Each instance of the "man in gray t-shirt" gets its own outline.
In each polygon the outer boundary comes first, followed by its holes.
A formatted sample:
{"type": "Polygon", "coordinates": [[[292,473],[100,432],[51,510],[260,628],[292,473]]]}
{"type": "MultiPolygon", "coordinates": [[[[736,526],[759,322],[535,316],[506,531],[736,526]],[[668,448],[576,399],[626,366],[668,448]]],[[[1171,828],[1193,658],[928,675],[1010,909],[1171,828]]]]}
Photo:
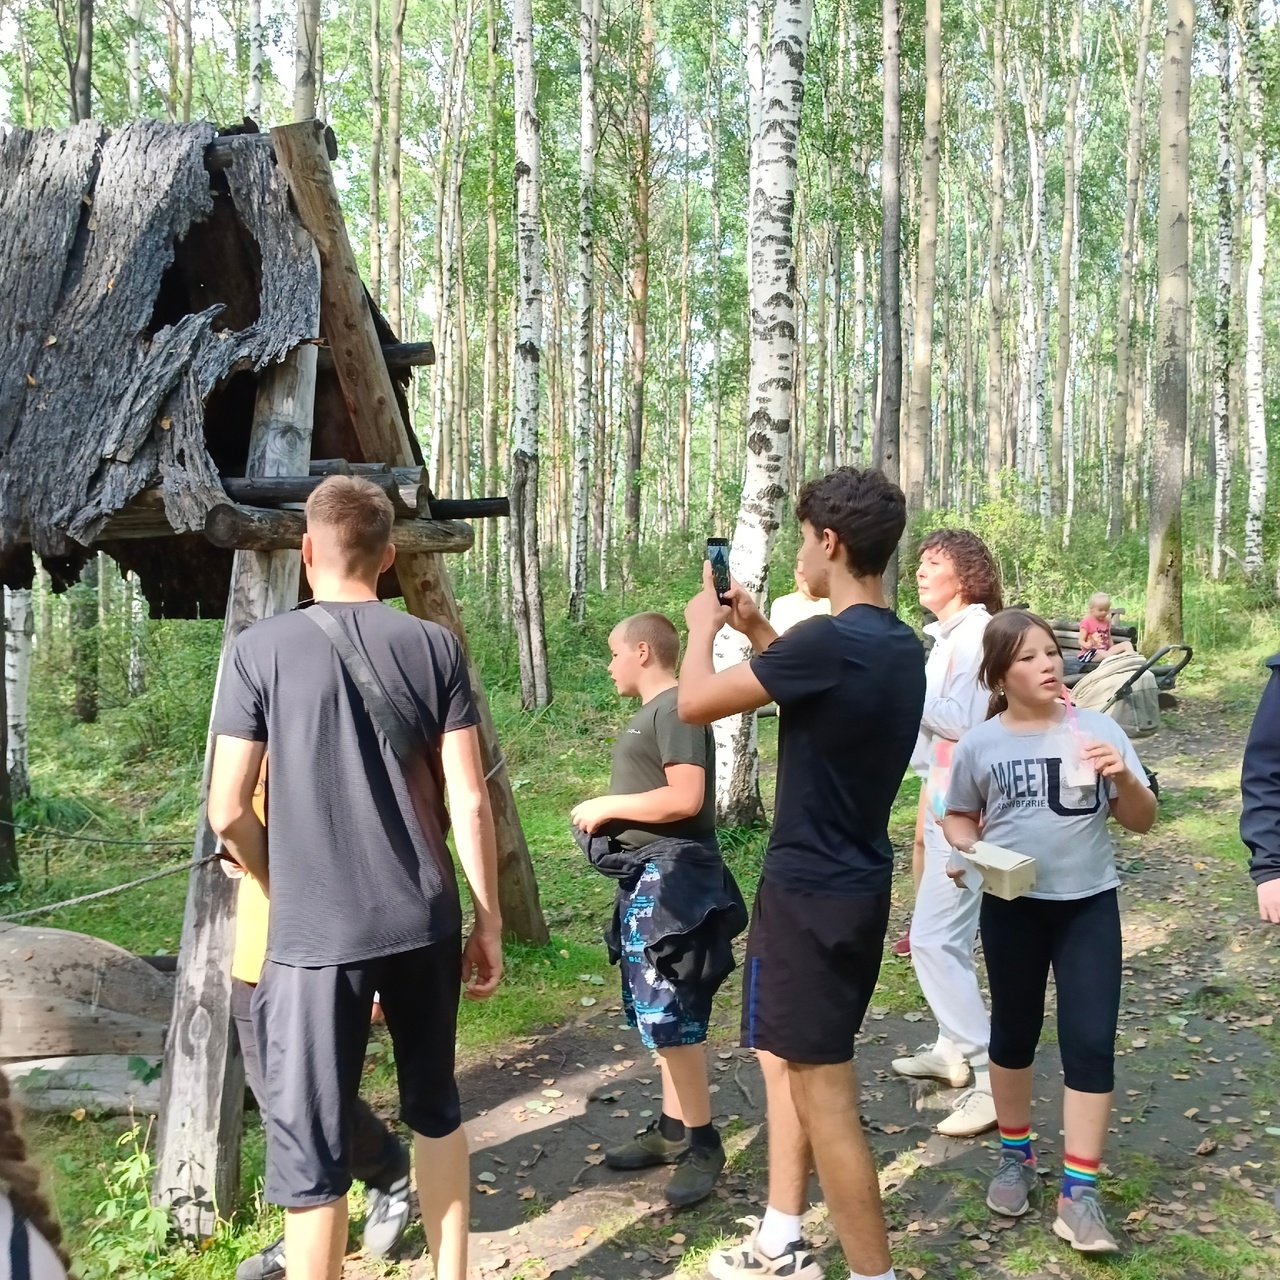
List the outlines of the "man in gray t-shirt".
{"type": "Polygon", "coordinates": [[[1036,887],[1026,897],[1063,900],[1084,898],[1118,886],[1112,843],[1105,821],[1098,822],[1098,811],[1118,793],[1114,784],[1080,761],[1080,744],[1090,739],[1115,745],[1131,774],[1145,781],[1145,771],[1125,732],[1109,717],[1089,710],[1074,710],[1071,718],[1046,731],[1017,732],[995,717],[965,733],[955,749],[946,801],[948,812],[983,813],[983,840],[1036,859],[1036,887]]]}
{"type": "Polygon", "coordinates": [[[378,578],[394,562],[392,503],[367,480],[338,476],[322,482],[309,499],[302,557],[318,609],[332,618],[368,666],[400,721],[416,736],[426,769],[407,775],[327,633],[302,611],[274,617],[245,630],[224,663],[213,721],[215,745],[208,802],[208,818],[229,856],[259,881],[271,900],[267,958],[251,1006],[267,1092],[267,1199],[286,1208],[284,1246],[289,1280],[339,1280],[346,1242],[352,1108],[358,1095],[375,991],[379,996],[394,1048],[403,1121],[414,1131],[416,1172],[431,1171],[431,1192],[419,1198],[439,1280],[466,1280],[468,1157],[453,1069],[460,982],[473,998],[486,998],[497,987],[502,969],[495,838],[465,660],[458,639],[442,628],[388,608],[377,597],[378,578]],[[449,828],[442,787],[448,786],[458,857],[470,886],[476,921],[464,947],[456,877],[443,834],[449,828]],[[266,750],[271,754],[271,790],[266,827],[252,808],[253,794],[266,750]]]}

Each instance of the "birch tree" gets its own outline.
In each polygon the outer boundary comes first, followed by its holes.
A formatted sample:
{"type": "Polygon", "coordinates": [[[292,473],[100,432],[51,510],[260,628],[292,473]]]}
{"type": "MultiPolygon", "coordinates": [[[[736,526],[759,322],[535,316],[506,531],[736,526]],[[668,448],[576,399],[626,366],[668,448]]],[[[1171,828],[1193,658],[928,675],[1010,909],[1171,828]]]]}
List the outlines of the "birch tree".
{"type": "Polygon", "coordinates": [[[1158,226],[1158,313],[1155,339],[1157,355],[1156,392],[1156,432],[1152,461],[1146,637],[1149,648],[1183,640],[1181,510],[1187,418],[1189,262],[1189,117],[1195,0],[1167,0],[1160,112],[1160,168],[1158,226]]]}
{"type": "MultiPolygon", "coordinates": [[[[261,114],[262,108],[263,76],[263,43],[262,0],[249,0],[249,80],[245,103],[245,113],[254,120],[261,114]]],[[[373,0],[375,11],[378,0],[373,0]]]]}
{"type": "MultiPolygon", "coordinates": [[[[769,561],[787,493],[787,464],[790,442],[797,302],[793,288],[795,265],[793,229],[797,172],[796,160],[804,89],[804,72],[812,15],[812,0],[776,0],[765,59],[758,130],[752,141],[755,175],[749,203],[750,305],[749,371],[744,484],[731,550],[733,576],[762,604],[767,590],[769,561]]],[[[755,715],[734,716],[716,723],[718,819],[726,825],[746,825],[761,819],[755,715]]],[[[739,634],[725,627],[715,641],[717,668],[741,661],[748,653],[739,634]]]]}
{"type": "Polygon", "coordinates": [[[932,347],[936,282],[936,259],[942,104],[942,0],[925,0],[925,92],[923,148],[921,168],[920,211],[910,400],[907,439],[904,451],[907,508],[909,516],[923,510],[927,448],[932,418],[932,347]]]}
{"type": "Polygon", "coordinates": [[[578,271],[575,358],[575,416],[573,465],[569,613],[578,624],[585,620],[589,519],[591,449],[594,433],[593,343],[595,328],[594,304],[595,292],[594,265],[595,248],[594,221],[595,168],[598,132],[595,75],[599,57],[600,0],[581,0],[579,23],[579,49],[581,73],[580,100],[578,271]]]}
{"type": "Polygon", "coordinates": [[[1243,49],[1248,88],[1249,124],[1252,150],[1249,173],[1250,253],[1245,284],[1245,319],[1246,337],[1244,383],[1248,449],[1248,495],[1244,549],[1244,568],[1252,575],[1261,570],[1263,563],[1263,526],[1267,489],[1267,443],[1262,380],[1264,279],[1267,225],[1267,166],[1262,79],[1259,0],[1246,0],[1244,12],[1243,49]]]}
{"type": "MultiPolygon", "coordinates": [[[[142,108],[142,65],[140,37],[143,29],[142,10],[142,0],[129,0],[127,15],[128,23],[126,41],[126,60],[129,109],[132,115],[140,116],[142,108]]],[[[261,0],[253,0],[253,5],[257,6],[261,0]]]]}
{"type": "Polygon", "coordinates": [[[404,335],[404,318],[402,280],[403,255],[402,145],[401,113],[402,109],[404,32],[408,0],[393,0],[393,10],[388,88],[386,134],[387,138],[387,286],[388,320],[396,335],[404,335]]]}
{"type": "MultiPolygon", "coordinates": [[[[1139,187],[1143,140],[1144,103],[1148,49],[1153,16],[1153,0],[1143,0],[1139,23],[1135,73],[1130,87],[1126,158],[1126,194],[1121,249],[1121,269],[1116,326],[1116,375],[1110,437],[1110,481],[1108,497],[1108,538],[1118,537],[1122,530],[1125,462],[1131,382],[1131,360],[1130,339],[1133,305],[1132,299],[1139,187]]],[[[1120,37],[1116,34],[1117,53],[1123,65],[1123,50],[1120,37]]]]}
{"type": "Polygon", "coordinates": [[[12,796],[16,799],[26,796],[30,791],[28,761],[28,706],[33,646],[34,619],[30,588],[4,588],[5,617],[5,703],[7,715],[7,767],[12,796]]]}
{"type": "Polygon", "coordinates": [[[991,218],[988,275],[989,307],[987,354],[986,416],[987,420],[986,475],[989,495],[997,492],[1003,459],[1003,312],[1004,306],[1002,272],[1004,229],[1005,70],[1004,66],[1005,20],[1005,0],[995,0],[994,18],[991,30],[993,65],[993,114],[990,177],[991,218]]]}
{"type": "Polygon", "coordinates": [[[297,121],[313,118],[316,114],[317,74],[320,34],[320,0],[297,0],[295,44],[295,80],[293,102],[293,118],[297,121]]]}
{"type": "Polygon", "coordinates": [[[538,447],[539,367],[542,342],[542,244],[540,228],[540,123],[537,115],[534,61],[532,0],[513,0],[512,53],[514,77],[517,304],[514,370],[514,432],[511,459],[510,573],[512,605],[521,669],[522,703],[525,709],[544,707],[551,701],[540,575],[538,529],[538,447]]]}
{"type": "Polygon", "coordinates": [[[1229,529],[1232,462],[1229,435],[1229,410],[1231,367],[1231,308],[1234,240],[1233,163],[1231,131],[1233,102],[1230,58],[1231,0],[1219,0],[1216,7],[1219,24],[1217,51],[1219,88],[1218,107],[1217,200],[1217,257],[1212,382],[1212,421],[1215,480],[1211,577],[1221,578],[1225,562],[1225,547],[1229,529]]]}
{"type": "MultiPolygon", "coordinates": [[[[880,304],[881,336],[881,398],[877,426],[875,459],[888,478],[897,483],[900,473],[899,459],[902,370],[901,290],[900,279],[901,236],[900,157],[901,143],[899,0],[882,0],[883,67],[883,112],[881,182],[881,206],[882,210],[880,304]]],[[[893,565],[886,575],[886,589],[892,593],[893,565]]]]}
{"type": "MultiPolygon", "coordinates": [[[[371,125],[369,155],[369,288],[375,302],[381,305],[382,273],[381,187],[382,182],[383,108],[382,90],[383,72],[381,41],[381,0],[370,0],[370,65],[369,69],[371,125]]],[[[262,0],[253,0],[258,6],[262,0]]]]}

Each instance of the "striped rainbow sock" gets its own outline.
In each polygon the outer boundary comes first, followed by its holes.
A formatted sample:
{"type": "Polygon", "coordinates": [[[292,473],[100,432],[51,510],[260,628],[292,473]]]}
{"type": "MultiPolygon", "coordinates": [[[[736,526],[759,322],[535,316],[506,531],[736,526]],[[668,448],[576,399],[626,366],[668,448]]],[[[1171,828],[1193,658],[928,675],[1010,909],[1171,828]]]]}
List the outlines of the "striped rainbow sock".
{"type": "Polygon", "coordinates": [[[1070,1154],[1064,1154],[1062,1186],[1061,1194],[1065,1198],[1071,1199],[1076,1188],[1088,1189],[1096,1187],[1100,1160],[1089,1160],[1077,1157],[1070,1154]]]}
{"type": "Polygon", "coordinates": [[[1035,1158],[1031,1144],[1031,1129],[1029,1125],[1018,1129],[1008,1129],[1002,1126],[1000,1132],[1002,1154],[1008,1152],[1016,1155],[1025,1163],[1035,1163],[1035,1158]]]}

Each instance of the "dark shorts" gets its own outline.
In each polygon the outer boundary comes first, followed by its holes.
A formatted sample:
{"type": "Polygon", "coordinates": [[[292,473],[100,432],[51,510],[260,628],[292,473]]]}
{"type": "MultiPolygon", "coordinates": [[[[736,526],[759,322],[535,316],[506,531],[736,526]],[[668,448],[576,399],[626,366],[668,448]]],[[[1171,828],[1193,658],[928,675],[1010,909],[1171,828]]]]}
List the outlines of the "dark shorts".
{"type": "Polygon", "coordinates": [[[844,897],[788,890],[762,879],[753,909],[745,962],[741,1042],[743,1046],[767,1051],[787,1061],[814,1064],[842,1063],[853,1059],[855,1042],[878,979],[890,908],[890,894],[844,897]]]}
{"type": "Polygon", "coordinates": [[[379,994],[393,1047],[403,1123],[424,1137],[443,1138],[462,1124],[454,1072],[456,1024],[461,978],[461,941],[456,937],[427,947],[351,964],[310,968],[266,962],[251,1005],[256,1037],[265,1069],[267,1147],[266,1200],[285,1207],[310,1207],[343,1197],[352,1182],[352,1131],[375,991],[379,994]]]}

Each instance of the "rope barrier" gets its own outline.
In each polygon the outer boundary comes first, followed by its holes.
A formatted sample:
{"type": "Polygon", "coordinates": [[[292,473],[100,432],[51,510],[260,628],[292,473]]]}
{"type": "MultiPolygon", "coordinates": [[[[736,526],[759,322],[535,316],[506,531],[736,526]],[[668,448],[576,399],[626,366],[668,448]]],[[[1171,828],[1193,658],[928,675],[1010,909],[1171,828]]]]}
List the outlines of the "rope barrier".
{"type": "Polygon", "coordinates": [[[198,860],[181,864],[117,886],[78,896],[59,902],[31,908],[0,917],[0,923],[7,923],[100,899],[173,875],[198,869],[218,860],[221,855],[215,854],[198,860]]]}
{"type": "Polygon", "coordinates": [[[490,780],[506,765],[506,761],[504,757],[499,755],[497,761],[489,772],[485,775],[484,780],[486,783],[490,780]]]}
{"type": "Polygon", "coordinates": [[[182,840],[140,839],[133,840],[82,835],[60,831],[56,829],[22,824],[0,818],[0,824],[21,833],[43,835],[65,840],[106,845],[138,847],[145,846],[157,846],[190,848],[191,839],[182,840]]]}

